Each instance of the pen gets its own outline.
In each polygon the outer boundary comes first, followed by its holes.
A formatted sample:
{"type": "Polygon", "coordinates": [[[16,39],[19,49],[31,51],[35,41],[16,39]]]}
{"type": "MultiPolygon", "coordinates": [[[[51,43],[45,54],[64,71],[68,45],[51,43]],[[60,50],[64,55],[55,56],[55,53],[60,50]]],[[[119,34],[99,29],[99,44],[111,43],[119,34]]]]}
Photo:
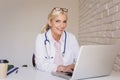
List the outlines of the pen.
{"type": "Polygon", "coordinates": [[[18,73],[18,69],[20,68],[16,67],[11,69],[7,72],[7,76],[8,75],[14,72],[15,70],[16,72],[17,73],[18,73]]]}

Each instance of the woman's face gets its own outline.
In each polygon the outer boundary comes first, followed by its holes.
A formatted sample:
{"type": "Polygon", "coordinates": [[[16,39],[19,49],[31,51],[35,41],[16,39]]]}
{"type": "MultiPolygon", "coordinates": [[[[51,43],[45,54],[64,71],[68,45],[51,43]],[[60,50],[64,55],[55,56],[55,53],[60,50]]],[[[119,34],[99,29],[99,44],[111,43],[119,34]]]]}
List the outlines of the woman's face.
{"type": "Polygon", "coordinates": [[[51,30],[54,35],[60,35],[58,36],[62,35],[62,34],[67,26],[67,18],[65,14],[60,14],[60,15],[56,17],[49,22],[50,27],[51,25],[51,30]]]}

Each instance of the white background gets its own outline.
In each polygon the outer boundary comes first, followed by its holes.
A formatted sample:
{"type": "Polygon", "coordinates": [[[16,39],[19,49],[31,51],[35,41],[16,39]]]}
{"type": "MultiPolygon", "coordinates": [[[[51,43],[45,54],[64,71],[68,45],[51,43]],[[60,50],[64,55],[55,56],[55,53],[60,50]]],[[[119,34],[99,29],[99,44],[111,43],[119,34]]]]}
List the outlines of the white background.
{"type": "Polygon", "coordinates": [[[68,27],[67,29],[68,31],[73,33],[77,38],[78,28],[78,0],[0,0],[0,59],[8,59],[10,62],[10,64],[18,65],[20,66],[24,64],[30,65],[31,67],[32,63],[32,56],[34,49],[35,43],[35,39],[37,35],[40,31],[40,28],[45,25],[47,21],[47,17],[49,13],[53,7],[64,7],[69,9],[68,15],[69,13],[68,27]]]}

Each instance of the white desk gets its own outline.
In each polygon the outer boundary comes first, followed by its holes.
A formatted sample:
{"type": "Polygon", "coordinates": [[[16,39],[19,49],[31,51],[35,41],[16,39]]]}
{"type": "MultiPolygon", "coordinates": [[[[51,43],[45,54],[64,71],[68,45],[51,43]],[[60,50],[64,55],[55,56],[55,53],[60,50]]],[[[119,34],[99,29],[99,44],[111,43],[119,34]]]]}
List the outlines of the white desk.
{"type": "MultiPolygon", "coordinates": [[[[49,73],[36,70],[35,69],[31,67],[27,67],[23,68],[21,67],[18,72],[19,73],[13,73],[6,77],[8,78],[4,79],[0,79],[1,80],[65,80],[65,79],[54,76],[49,73]]],[[[111,72],[113,73],[109,76],[97,78],[89,79],[85,79],[88,80],[120,80],[120,72],[111,72]]]]}

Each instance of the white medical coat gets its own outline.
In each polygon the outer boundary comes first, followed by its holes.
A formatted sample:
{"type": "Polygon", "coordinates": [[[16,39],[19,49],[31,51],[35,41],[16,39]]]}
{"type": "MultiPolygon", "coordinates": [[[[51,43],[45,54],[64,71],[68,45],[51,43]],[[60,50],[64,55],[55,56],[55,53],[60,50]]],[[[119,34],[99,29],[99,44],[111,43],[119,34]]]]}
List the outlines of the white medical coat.
{"type": "MultiPolygon", "coordinates": [[[[55,55],[55,51],[54,40],[51,34],[51,30],[48,30],[47,35],[46,33],[47,39],[50,41],[48,42],[47,40],[46,44],[46,48],[45,46],[45,42],[46,38],[45,37],[45,33],[39,34],[37,36],[35,46],[35,61],[37,69],[44,71],[51,72],[56,70],[57,68],[57,66],[54,62],[55,55]],[[47,52],[46,50],[47,47],[47,52]],[[49,57],[51,58],[48,58],[49,57]]],[[[65,53],[63,57],[62,56],[63,60],[63,63],[64,65],[75,64],[79,51],[80,47],[79,49],[79,45],[77,41],[77,40],[73,34],[66,32],[67,36],[66,34],[66,42],[65,53]]],[[[60,40],[61,46],[61,55],[64,49],[65,35],[65,34],[66,33],[63,33],[60,40]]]]}

